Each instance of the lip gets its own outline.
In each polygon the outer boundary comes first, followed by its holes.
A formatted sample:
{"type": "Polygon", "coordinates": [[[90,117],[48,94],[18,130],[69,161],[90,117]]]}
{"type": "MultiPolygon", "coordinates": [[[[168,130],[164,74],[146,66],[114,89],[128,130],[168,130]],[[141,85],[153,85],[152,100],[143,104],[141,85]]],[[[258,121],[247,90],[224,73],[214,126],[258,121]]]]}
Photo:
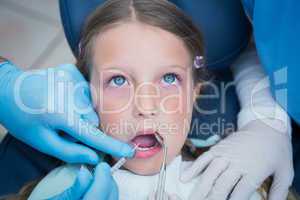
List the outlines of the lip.
{"type": "MultiPolygon", "coordinates": [[[[158,141],[157,142],[154,146],[146,148],[142,148],[138,147],[136,149],[134,158],[140,158],[144,159],[149,158],[155,155],[160,152],[162,148],[158,141]]],[[[134,138],[132,138],[131,143],[135,146],[139,145],[135,143],[132,140],[136,137],[140,135],[147,135],[156,134],[160,134],[152,129],[148,129],[146,130],[142,130],[137,132],[134,138]]]]}
{"type": "Polygon", "coordinates": [[[152,129],[145,129],[147,130],[143,130],[137,131],[137,132],[135,136],[135,137],[139,135],[145,135],[154,134],[158,132],[152,129]]]}

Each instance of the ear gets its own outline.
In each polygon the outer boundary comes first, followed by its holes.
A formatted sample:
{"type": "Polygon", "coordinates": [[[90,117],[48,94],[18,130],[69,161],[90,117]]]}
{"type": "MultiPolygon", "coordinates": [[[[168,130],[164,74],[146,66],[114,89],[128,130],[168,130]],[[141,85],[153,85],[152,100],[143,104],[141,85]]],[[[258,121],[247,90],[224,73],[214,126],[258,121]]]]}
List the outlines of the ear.
{"type": "Polygon", "coordinates": [[[202,87],[202,83],[199,82],[195,84],[197,85],[194,86],[193,93],[193,103],[195,103],[197,98],[199,95],[202,87]]]}

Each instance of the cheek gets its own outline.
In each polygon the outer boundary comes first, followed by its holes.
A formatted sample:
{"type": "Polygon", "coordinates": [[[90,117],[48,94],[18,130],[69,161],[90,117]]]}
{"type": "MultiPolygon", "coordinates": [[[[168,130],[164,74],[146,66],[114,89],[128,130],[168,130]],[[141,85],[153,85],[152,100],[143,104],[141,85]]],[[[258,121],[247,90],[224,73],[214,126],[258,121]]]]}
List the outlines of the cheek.
{"type": "Polygon", "coordinates": [[[161,96],[160,103],[160,107],[163,114],[171,114],[175,115],[175,114],[179,115],[184,116],[188,113],[190,113],[192,105],[192,92],[190,88],[184,85],[180,87],[172,86],[171,86],[167,88],[161,88],[160,91],[161,96]]]}
{"type": "Polygon", "coordinates": [[[181,153],[181,150],[184,144],[186,139],[186,135],[184,134],[178,133],[174,133],[176,134],[171,135],[166,139],[166,143],[168,147],[168,159],[171,160],[175,157],[181,153]]]}
{"type": "Polygon", "coordinates": [[[106,134],[111,136],[124,142],[127,142],[131,136],[129,131],[128,131],[126,126],[123,125],[130,122],[128,122],[123,120],[124,119],[126,119],[124,113],[108,114],[104,114],[100,112],[99,115],[101,127],[102,131],[106,134]]]}
{"type": "Polygon", "coordinates": [[[123,88],[121,89],[104,89],[101,98],[101,102],[99,107],[100,119],[102,126],[106,129],[108,134],[123,141],[127,141],[128,135],[131,132],[126,129],[127,128],[124,124],[126,123],[129,116],[128,112],[130,111],[131,98],[130,89],[128,88],[123,88]]]}
{"type": "Polygon", "coordinates": [[[178,88],[177,88],[174,86],[167,88],[162,88],[160,91],[161,96],[160,103],[160,110],[161,110],[163,114],[170,114],[174,113],[183,112],[182,107],[184,99],[183,100],[184,95],[182,89],[178,88]]]}
{"type": "Polygon", "coordinates": [[[162,118],[161,122],[166,123],[165,129],[160,130],[164,135],[165,140],[169,148],[168,153],[168,159],[171,160],[179,154],[181,153],[181,150],[186,140],[188,132],[190,128],[192,113],[193,104],[192,91],[191,89],[183,88],[179,89],[173,88],[171,89],[162,91],[163,97],[163,107],[161,107],[165,109],[165,112],[162,112],[162,118]]]}
{"type": "Polygon", "coordinates": [[[132,101],[133,93],[131,89],[132,88],[126,87],[122,88],[105,88],[100,91],[101,97],[100,95],[100,100],[101,110],[108,112],[121,112],[127,109],[130,105],[132,101]]]}
{"type": "Polygon", "coordinates": [[[109,135],[126,143],[130,137],[131,132],[125,124],[131,124],[128,118],[130,109],[129,107],[130,105],[132,95],[130,94],[131,90],[130,88],[106,88],[99,86],[101,84],[98,84],[98,88],[93,92],[93,99],[97,99],[96,104],[94,101],[95,105],[100,120],[101,128],[105,134],[109,135]]]}
{"type": "Polygon", "coordinates": [[[130,88],[124,88],[120,89],[110,88],[98,87],[96,92],[97,98],[93,93],[93,99],[96,98],[99,100],[96,103],[96,109],[99,116],[100,121],[103,132],[109,135],[122,141],[128,141],[128,130],[123,125],[127,123],[124,119],[128,119],[128,112],[130,104],[131,99],[130,88]]]}

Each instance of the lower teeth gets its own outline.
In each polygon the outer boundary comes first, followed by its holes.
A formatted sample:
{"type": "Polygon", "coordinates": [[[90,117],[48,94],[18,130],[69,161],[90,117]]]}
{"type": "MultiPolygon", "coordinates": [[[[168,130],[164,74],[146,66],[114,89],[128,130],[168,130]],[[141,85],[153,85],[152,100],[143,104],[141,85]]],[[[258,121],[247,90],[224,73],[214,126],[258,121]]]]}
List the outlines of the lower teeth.
{"type": "Polygon", "coordinates": [[[139,151],[147,151],[156,147],[157,146],[157,142],[156,144],[150,147],[139,147],[139,145],[136,149],[139,151]]]}

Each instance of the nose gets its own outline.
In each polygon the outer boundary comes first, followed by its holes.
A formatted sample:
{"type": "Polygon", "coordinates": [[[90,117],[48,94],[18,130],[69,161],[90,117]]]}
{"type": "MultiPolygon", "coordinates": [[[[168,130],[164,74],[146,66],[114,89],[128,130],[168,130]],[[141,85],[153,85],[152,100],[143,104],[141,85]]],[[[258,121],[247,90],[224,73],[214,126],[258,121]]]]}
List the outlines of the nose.
{"type": "Polygon", "coordinates": [[[156,116],[158,112],[158,106],[159,92],[156,86],[150,83],[143,83],[143,84],[136,88],[135,94],[134,97],[134,115],[135,117],[139,117],[150,118],[156,116]]]}

